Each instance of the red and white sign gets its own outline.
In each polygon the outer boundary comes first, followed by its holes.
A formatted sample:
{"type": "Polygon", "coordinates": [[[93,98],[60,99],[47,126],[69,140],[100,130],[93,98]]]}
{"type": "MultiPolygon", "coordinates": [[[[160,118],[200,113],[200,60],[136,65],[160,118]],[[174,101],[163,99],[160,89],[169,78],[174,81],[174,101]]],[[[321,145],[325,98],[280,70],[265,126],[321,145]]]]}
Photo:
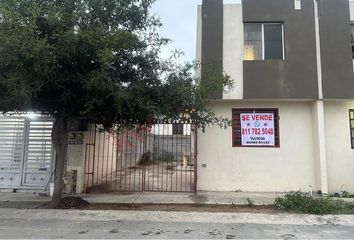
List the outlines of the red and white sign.
{"type": "Polygon", "coordinates": [[[241,127],[241,132],[242,146],[275,146],[275,140],[274,117],[274,113],[244,113],[240,115],[241,127]]]}

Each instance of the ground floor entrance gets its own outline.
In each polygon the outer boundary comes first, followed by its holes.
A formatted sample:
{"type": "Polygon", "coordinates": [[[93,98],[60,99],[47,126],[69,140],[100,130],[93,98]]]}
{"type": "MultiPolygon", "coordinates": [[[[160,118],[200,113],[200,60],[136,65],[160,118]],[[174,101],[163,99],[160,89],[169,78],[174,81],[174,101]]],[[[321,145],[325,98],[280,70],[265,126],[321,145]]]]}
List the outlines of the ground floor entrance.
{"type": "Polygon", "coordinates": [[[197,176],[196,169],[196,130],[192,124],[186,123],[162,123],[160,124],[138,126],[128,129],[113,130],[109,132],[100,131],[95,127],[91,127],[85,149],[84,180],[84,188],[86,192],[140,192],[144,191],[159,192],[195,192],[197,176]]]}
{"type": "Polygon", "coordinates": [[[33,188],[44,189],[48,184],[50,180],[53,155],[53,149],[51,141],[51,132],[53,124],[52,119],[40,117],[29,117],[17,115],[8,116],[0,115],[0,188],[8,188],[12,189],[23,188],[33,188]]]}

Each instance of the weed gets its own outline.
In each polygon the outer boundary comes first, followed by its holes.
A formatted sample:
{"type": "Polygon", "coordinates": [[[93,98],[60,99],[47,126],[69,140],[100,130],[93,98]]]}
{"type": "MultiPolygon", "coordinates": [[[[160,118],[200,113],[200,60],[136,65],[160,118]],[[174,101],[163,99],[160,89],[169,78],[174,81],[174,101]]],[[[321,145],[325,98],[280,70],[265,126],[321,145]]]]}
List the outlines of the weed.
{"type": "Polygon", "coordinates": [[[297,212],[301,213],[318,214],[320,215],[325,214],[329,214],[337,212],[344,209],[348,207],[344,201],[331,199],[329,196],[325,197],[319,196],[315,197],[303,192],[298,191],[296,192],[292,192],[288,193],[283,197],[276,197],[274,204],[277,209],[291,210],[297,212]]]}
{"type": "Polygon", "coordinates": [[[351,194],[345,191],[343,192],[336,192],[330,195],[331,197],[340,198],[354,198],[354,194],[351,194]]]}
{"type": "Polygon", "coordinates": [[[334,213],[338,214],[341,214],[354,215],[354,203],[350,202],[344,202],[343,205],[343,207],[334,213]]]}
{"type": "Polygon", "coordinates": [[[149,151],[147,152],[143,154],[142,154],[141,158],[139,162],[140,165],[148,165],[153,163],[153,159],[151,157],[151,152],[149,151]]]}
{"type": "Polygon", "coordinates": [[[246,200],[249,206],[255,205],[254,204],[253,200],[249,199],[251,198],[247,198],[246,200]]]}

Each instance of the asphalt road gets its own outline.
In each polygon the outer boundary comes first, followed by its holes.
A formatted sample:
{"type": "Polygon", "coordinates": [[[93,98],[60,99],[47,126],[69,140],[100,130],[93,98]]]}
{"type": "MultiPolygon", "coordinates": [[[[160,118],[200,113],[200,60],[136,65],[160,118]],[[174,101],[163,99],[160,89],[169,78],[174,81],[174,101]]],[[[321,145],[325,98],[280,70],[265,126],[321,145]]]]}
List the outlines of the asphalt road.
{"type": "Polygon", "coordinates": [[[321,216],[278,214],[221,213],[187,212],[158,212],[136,211],[90,211],[68,210],[50,210],[40,209],[36,210],[0,209],[0,238],[71,238],[75,239],[84,238],[128,238],[132,239],[165,238],[201,238],[210,239],[265,238],[288,239],[313,238],[354,239],[354,216],[321,216]]]}

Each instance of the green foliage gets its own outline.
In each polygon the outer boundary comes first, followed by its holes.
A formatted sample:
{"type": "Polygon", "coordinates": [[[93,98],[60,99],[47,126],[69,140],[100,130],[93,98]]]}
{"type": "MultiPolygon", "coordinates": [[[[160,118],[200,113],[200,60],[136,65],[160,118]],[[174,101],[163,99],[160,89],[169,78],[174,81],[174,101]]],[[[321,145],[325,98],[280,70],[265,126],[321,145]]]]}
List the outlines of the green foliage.
{"type": "Polygon", "coordinates": [[[340,192],[336,192],[330,195],[331,197],[344,198],[354,198],[354,194],[351,194],[347,191],[342,189],[340,192]]]}
{"type": "Polygon", "coordinates": [[[350,214],[354,215],[354,203],[352,202],[344,202],[344,207],[341,209],[337,211],[337,213],[342,214],[350,214]]]}
{"type": "Polygon", "coordinates": [[[166,84],[162,90],[164,101],[168,103],[162,107],[162,116],[167,116],[171,119],[182,119],[191,121],[204,131],[207,126],[217,125],[221,128],[226,128],[231,125],[230,119],[221,116],[217,116],[212,109],[212,96],[215,91],[223,92],[223,89],[233,89],[233,81],[229,75],[218,71],[220,67],[217,62],[210,62],[203,67],[207,66],[208,72],[203,74],[203,78],[199,77],[195,77],[195,72],[200,71],[201,67],[200,63],[189,63],[181,65],[175,63],[175,61],[171,61],[165,66],[167,75],[166,80],[166,84]]]}
{"type": "MultiPolygon", "coordinates": [[[[214,84],[219,88],[230,85],[230,77],[214,77],[215,81],[202,87],[201,82],[207,82],[194,77],[195,64],[177,65],[174,58],[166,61],[159,57],[161,47],[170,41],[157,35],[156,29],[161,26],[160,20],[150,14],[151,6],[154,0],[0,0],[0,112],[27,112],[32,111],[51,116],[55,119],[52,135],[52,140],[56,150],[56,171],[54,195],[52,205],[58,206],[61,194],[61,182],[66,154],[67,136],[71,123],[82,119],[87,123],[101,124],[105,129],[120,129],[163,119],[173,120],[182,118],[193,122],[204,130],[206,126],[214,124],[224,127],[231,125],[229,120],[215,115],[209,103],[205,98],[211,90],[215,91],[214,84]]],[[[143,162],[150,162],[148,156],[144,156],[143,162]]]]}
{"type": "Polygon", "coordinates": [[[154,163],[154,161],[152,157],[151,156],[151,152],[149,151],[143,154],[142,155],[139,162],[140,165],[149,165],[154,163]]]}
{"type": "MultiPolygon", "coordinates": [[[[223,78],[213,74],[213,64],[207,68],[210,73],[205,78],[214,80],[208,81],[195,77],[196,64],[177,65],[174,57],[165,61],[159,57],[161,47],[170,41],[159,36],[155,30],[162,25],[158,19],[149,13],[152,3],[156,0],[30,0],[1,0],[0,8],[0,112],[13,111],[37,111],[57,118],[62,117],[66,119],[86,119],[93,123],[102,124],[107,129],[118,123],[143,123],[163,118],[170,119],[182,118],[194,122],[204,130],[207,125],[218,124],[221,128],[231,125],[228,119],[216,116],[212,110],[210,103],[206,98],[212,91],[232,85],[231,80],[225,73],[223,78]]],[[[221,68],[215,63],[215,69],[221,68]]]]}
{"type": "Polygon", "coordinates": [[[0,89],[2,93],[0,99],[0,111],[38,111],[49,114],[55,117],[63,115],[70,118],[86,118],[107,125],[120,120],[144,121],[151,112],[149,105],[155,100],[155,91],[160,82],[158,69],[160,65],[158,54],[160,46],[168,41],[155,34],[155,28],[160,26],[159,20],[149,15],[149,9],[154,0],[124,0],[120,1],[112,0],[99,1],[93,0],[1,0],[0,5],[0,72],[0,89]]]}
{"type": "Polygon", "coordinates": [[[349,192],[345,191],[342,191],[342,197],[346,198],[350,197],[350,196],[349,192]]]}
{"type": "Polygon", "coordinates": [[[330,197],[326,197],[318,196],[316,197],[304,192],[296,191],[298,192],[292,192],[288,193],[283,197],[277,197],[274,203],[275,207],[279,209],[289,210],[301,213],[316,214],[329,214],[334,213],[343,209],[346,208],[346,204],[343,201],[331,199],[330,197]]]}

